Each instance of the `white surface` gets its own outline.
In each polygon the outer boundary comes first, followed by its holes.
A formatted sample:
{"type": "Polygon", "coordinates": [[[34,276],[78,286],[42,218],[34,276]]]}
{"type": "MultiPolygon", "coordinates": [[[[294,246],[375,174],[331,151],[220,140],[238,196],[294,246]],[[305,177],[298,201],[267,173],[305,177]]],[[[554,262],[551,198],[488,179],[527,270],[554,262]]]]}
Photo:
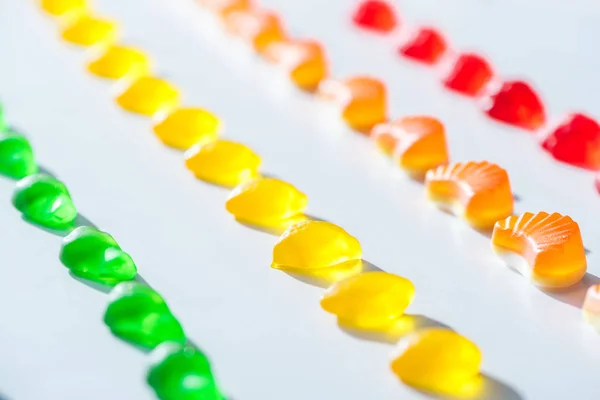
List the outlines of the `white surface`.
{"type": "MultiPolygon", "coordinates": [[[[181,154],[163,147],[152,134],[147,120],[120,111],[111,100],[111,84],[88,75],[83,68],[86,53],[60,42],[53,22],[37,10],[32,0],[0,0],[0,35],[3,39],[0,69],[0,95],[12,123],[30,136],[41,164],[66,182],[82,214],[115,237],[134,257],[144,278],[165,296],[193,340],[210,355],[223,388],[236,400],[415,399],[426,397],[399,383],[388,369],[391,345],[360,340],[343,332],[317,304],[321,290],[269,268],[275,237],[240,226],[223,209],[227,191],[196,181],[183,166],[181,154]]],[[[508,385],[488,398],[517,399],[597,399],[600,337],[581,321],[582,289],[556,299],[536,289],[496,260],[487,238],[467,228],[461,221],[434,209],[426,202],[422,186],[405,178],[363,138],[323,118],[320,104],[273,79],[273,71],[209,29],[193,0],[96,0],[97,10],[122,22],[124,41],[147,50],[157,62],[157,70],[184,89],[188,104],[203,105],[221,115],[227,123],[226,136],[247,143],[264,157],[264,171],[288,180],[310,196],[309,213],[341,225],[361,241],[366,259],[385,270],[406,276],[414,282],[418,293],[408,311],[442,322],[477,342],[484,354],[483,372],[508,385]]],[[[47,399],[126,400],[152,398],[143,380],[146,356],[111,336],[101,322],[106,296],[72,279],[57,258],[61,239],[23,222],[9,203],[13,182],[0,181],[3,274],[0,283],[3,322],[0,331],[0,393],[13,400],[47,399]]],[[[453,160],[488,159],[507,167],[518,197],[517,212],[544,210],[567,213],[580,223],[589,256],[590,273],[600,274],[600,210],[590,174],[559,165],[541,152],[529,134],[492,123],[469,101],[441,90],[432,70],[412,65],[394,55],[392,41],[357,32],[347,22],[352,2],[263,0],[282,13],[294,33],[324,40],[332,60],[334,74],[372,73],[385,79],[391,91],[391,116],[429,112],[446,122],[453,160]]],[[[439,23],[458,46],[485,49],[502,72],[534,77],[553,115],[575,108],[594,113],[600,101],[599,59],[595,50],[600,10],[592,1],[546,2],[464,0],[451,2],[403,1],[404,20],[439,23]]]]}

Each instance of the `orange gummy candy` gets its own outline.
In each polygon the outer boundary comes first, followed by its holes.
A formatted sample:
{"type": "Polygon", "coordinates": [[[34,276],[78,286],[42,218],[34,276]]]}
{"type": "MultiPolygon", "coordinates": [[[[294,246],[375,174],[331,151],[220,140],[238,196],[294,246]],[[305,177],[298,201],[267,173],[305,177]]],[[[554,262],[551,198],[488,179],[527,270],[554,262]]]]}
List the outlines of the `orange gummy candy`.
{"type": "Polygon", "coordinates": [[[223,17],[229,13],[234,11],[243,10],[247,10],[252,6],[252,2],[249,0],[198,0],[200,4],[209,10],[223,17]]]}
{"type": "Polygon", "coordinates": [[[486,161],[478,162],[471,161],[454,163],[430,170],[426,173],[425,182],[429,198],[440,208],[462,216],[474,227],[482,229],[492,228],[496,222],[511,215],[513,211],[513,197],[507,172],[497,165],[486,161]]]}
{"type": "Polygon", "coordinates": [[[284,69],[289,72],[290,79],[299,87],[303,89],[310,90],[315,89],[318,85],[327,75],[328,68],[323,48],[318,42],[311,40],[291,40],[289,41],[272,43],[265,50],[265,57],[270,61],[280,66],[284,69]]]}
{"type": "Polygon", "coordinates": [[[570,286],[580,281],[585,274],[587,265],[586,256],[578,224],[569,217],[556,213],[550,214],[546,212],[533,213],[527,212],[519,216],[511,216],[495,224],[492,237],[492,245],[494,250],[508,265],[527,277],[537,286],[549,288],[561,288],[570,286]]]}
{"type": "Polygon", "coordinates": [[[229,13],[225,16],[225,24],[227,28],[232,34],[241,38],[245,41],[251,44],[257,53],[262,53],[269,44],[286,40],[286,35],[279,17],[275,13],[265,10],[249,10],[236,10],[229,13]]]}
{"type": "Polygon", "coordinates": [[[418,178],[423,177],[429,169],[448,163],[448,153],[444,126],[439,120],[428,116],[410,116],[388,123],[377,124],[371,131],[371,137],[378,147],[387,154],[392,155],[397,164],[410,175],[418,178]]]}

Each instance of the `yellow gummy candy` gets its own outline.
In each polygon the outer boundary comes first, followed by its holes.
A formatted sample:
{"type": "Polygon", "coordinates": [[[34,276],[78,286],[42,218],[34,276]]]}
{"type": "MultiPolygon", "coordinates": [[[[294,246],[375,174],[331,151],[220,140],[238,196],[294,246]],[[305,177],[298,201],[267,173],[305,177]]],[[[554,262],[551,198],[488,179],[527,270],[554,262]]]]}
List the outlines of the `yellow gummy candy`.
{"type": "Polygon", "coordinates": [[[149,76],[145,76],[136,80],[123,91],[116,99],[118,104],[126,110],[144,115],[151,116],[160,111],[168,110],[176,107],[179,103],[179,93],[177,89],[167,81],[156,77],[149,76]]]}
{"type": "Polygon", "coordinates": [[[258,172],[261,162],[261,158],[248,147],[242,144],[225,140],[217,140],[215,141],[193,147],[186,154],[186,166],[198,178],[208,182],[224,186],[231,187],[236,186],[241,183],[258,176],[258,172]]]}
{"type": "Polygon", "coordinates": [[[459,334],[450,330],[439,328],[431,328],[415,332],[401,340],[398,345],[398,354],[391,364],[392,371],[406,384],[429,391],[444,393],[463,393],[468,387],[473,386],[479,376],[479,372],[482,359],[481,352],[475,344],[459,334]]]}
{"type": "Polygon", "coordinates": [[[412,301],[415,290],[411,281],[399,276],[381,271],[365,272],[348,278],[333,284],[325,293],[320,301],[323,309],[336,315],[340,324],[360,329],[384,330],[390,327],[403,315],[405,310],[412,301]]]}
{"type": "Polygon", "coordinates": [[[75,12],[81,12],[87,8],[86,1],[84,0],[41,0],[41,7],[47,12],[52,15],[57,16],[62,16],[68,13],[75,12]]]}
{"type": "Polygon", "coordinates": [[[182,150],[186,150],[196,144],[203,144],[217,139],[220,128],[220,122],[218,118],[208,111],[198,108],[179,108],[165,116],[154,125],[154,132],[164,144],[182,150]]]}
{"type": "Polygon", "coordinates": [[[62,32],[63,39],[72,43],[83,46],[90,46],[102,43],[106,43],[115,40],[117,32],[117,26],[113,22],[88,15],[83,15],[70,23],[62,32]]]}
{"type": "Polygon", "coordinates": [[[135,49],[123,46],[113,45],[108,48],[98,57],[92,60],[88,65],[88,70],[92,73],[98,76],[111,79],[119,79],[128,76],[136,76],[148,74],[150,70],[150,63],[148,57],[143,53],[135,49]]]}
{"type": "Polygon", "coordinates": [[[272,178],[258,178],[238,185],[231,193],[226,203],[226,209],[240,221],[259,226],[272,227],[281,227],[298,221],[307,207],[308,199],[306,195],[287,182],[272,178]]]}

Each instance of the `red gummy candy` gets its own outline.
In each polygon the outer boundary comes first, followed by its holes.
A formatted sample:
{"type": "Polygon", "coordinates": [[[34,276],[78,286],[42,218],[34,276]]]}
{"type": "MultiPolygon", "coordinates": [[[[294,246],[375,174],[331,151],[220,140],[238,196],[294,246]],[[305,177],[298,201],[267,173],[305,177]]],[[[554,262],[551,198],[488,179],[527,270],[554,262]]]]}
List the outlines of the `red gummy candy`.
{"type": "Polygon", "coordinates": [[[385,1],[377,0],[368,0],[361,3],[356,10],[353,17],[353,21],[359,26],[366,29],[382,32],[390,32],[395,28],[398,22],[395,11],[391,5],[385,1]]]}
{"type": "Polygon", "coordinates": [[[399,49],[400,54],[420,62],[428,64],[435,64],[445,52],[447,48],[447,45],[445,40],[439,32],[432,28],[421,28],[405,43],[399,49]]]}
{"type": "Polygon", "coordinates": [[[443,83],[448,89],[470,96],[477,96],[485,86],[492,79],[493,72],[488,62],[482,57],[478,55],[469,53],[465,53],[460,55],[455,62],[449,74],[444,79],[443,83]]]}
{"type": "Polygon", "coordinates": [[[530,130],[535,130],[541,127],[545,123],[546,117],[544,107],[538,96],[527,83],[520,81],[512,81],[503,83],[500,89],[490,94],[484,103],[484,111],[491,117],[502,122],[530,130]]]}
{"type": "Polygon", "coordinates": [[[550,131],[548,135],[544,137],[541,143],[542,147],[552,155],[555,159],[578,167],[595,170],[600,169],[600,125],[593,119],[577,112],[566,117],[566,119],[550,131]]]}

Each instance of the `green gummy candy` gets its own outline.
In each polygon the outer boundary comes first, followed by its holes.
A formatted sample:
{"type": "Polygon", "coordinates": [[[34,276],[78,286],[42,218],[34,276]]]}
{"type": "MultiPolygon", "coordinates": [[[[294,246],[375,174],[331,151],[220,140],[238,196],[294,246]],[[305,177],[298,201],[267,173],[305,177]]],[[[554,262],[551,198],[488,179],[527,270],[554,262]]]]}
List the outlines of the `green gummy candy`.
{"type": "Polygon", "coordinates": [[[8,130],[8,125],[6,120],[4,111],[2,106],[0,103],[0,132],[4,132],[4,131],[8,130]]]}
{"type": "Polygon", "coordinates": [[[34,157],[32,148],[28,140],[17,132],[7,131],[0,134],[0,174],[7,176],[14,179],[20,179],[38,172],[38,167],[34,157]]]}
{"type": "Polygon", "coordinates": [[[208,359],[201,351],[192,346],[176,343],[166,342],[157,347],[151,355],[152,362],[147,375],[147,382],[154,390],[158,398],[162,400],[225,400],[220,392],[215,381],[208,359]]]}
{"type": "Polygon", "coordinates": [[[172,314],[163,298],[150,287],[134,281],[118,283],[109,295],[109,303],[104,318],[105,323],[115,336],[140,346],[148,348],[153,348],[166,341],[172,341],[184,343],[186,339],[185,334],[179,322],[172,314]]]}
{"type": "Polygon", "coordinates": [[[63,228],[72,225],[77,216],[77,212],[70,195],[64,184],[51,176],[44,174],[35,174],[24,178],[17,182],[13,195],[12,200],[13,205],[22,213],[25,218],[40,225],[51,228],[63,228]]]}
{"type": "Polygon", "coordinates": [[[77,228],[64,238],[59,258],[64,265],[71,270],[73,274],[86,279],[110,285],[133,279],[137,274],[137,269],[130,255],[123,251],[111,235],[89,226],[83,226],[77,228]]]}

